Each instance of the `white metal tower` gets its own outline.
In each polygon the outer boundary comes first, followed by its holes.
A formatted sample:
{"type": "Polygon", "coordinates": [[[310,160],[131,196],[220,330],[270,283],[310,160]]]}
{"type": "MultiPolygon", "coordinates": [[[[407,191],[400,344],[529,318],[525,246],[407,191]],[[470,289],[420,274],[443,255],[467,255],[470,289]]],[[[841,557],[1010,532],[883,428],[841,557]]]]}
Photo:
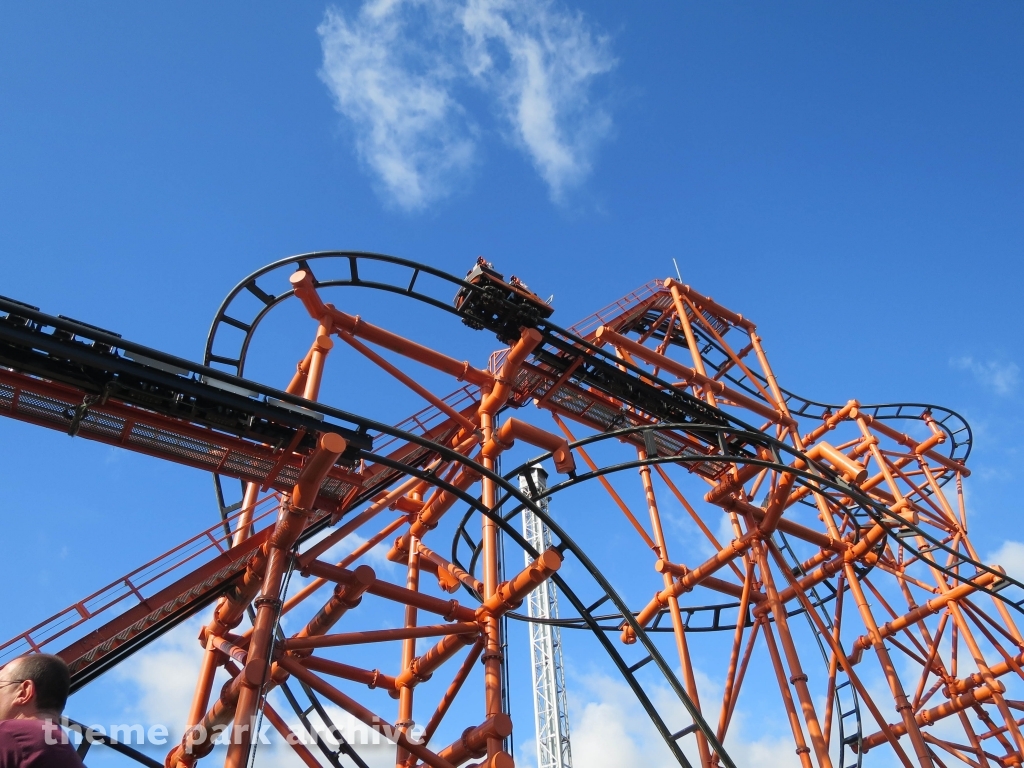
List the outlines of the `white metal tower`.
{"type": "MultiPolygon", "coordinates": [[[[530,627],[531,667],[535,693],[534,700],[538,768],[572,768],[563,662],[559,627],[546,623],[531,623],[530,627]]],[[[554,583],[549,578],[528,595],[528,617],[542,619],[558,619],[557,595],[554,583]]],[[[538,553],[552,546],[550,530],[532,511],[525,509],[522,515],[524,537],[538,553]]],[[[529,497],[540,496],[546,489],[547,472],[538,464],[529,469],[529,480],[525,472],[519,476],[520,489],[529,497]],[[536,493],[530,487],[531,479],[536,493]]],[[[540,497],[537,502],[543,512],[548,513],[548,497],[540,497]]],[[[526,553],[527,566],[534,559],[526,553]]]]}

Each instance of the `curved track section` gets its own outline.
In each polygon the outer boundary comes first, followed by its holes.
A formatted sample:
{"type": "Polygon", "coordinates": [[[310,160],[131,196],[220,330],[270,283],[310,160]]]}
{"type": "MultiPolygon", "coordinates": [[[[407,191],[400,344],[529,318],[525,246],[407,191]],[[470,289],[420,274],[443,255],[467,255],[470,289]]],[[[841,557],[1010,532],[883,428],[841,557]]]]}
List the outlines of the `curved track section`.
{"type": "Polygon", "coordinates": [[[239,768],[259,756],[250,734],[263,721],[286,737],[296,728],[328,731],[291,747],[301,765],[366,765],[327,712],[328,703],[391,742],[396,766],[512,766],[504,624],[535,585],[552,578],[573,610],[559,625],[584,630],[622,677],[679,765],[731,766],[730,745],[744,746],[736,724],[747,711],[781,712],[795,766],[870,765],[876,755],[902,765],[1020,765],[1024,744],[1021,732],[1024,586],[979,559],[969,541],[963,488],[971,430],[956,413],[932,405],[827,405],[800,398],[780,386],[754,323],[676,280],[654,281],[568,330],[549,322],[550,309],[522,284],[480,264],[465,281],[408,260],[367,253],[329,251],[276,261],[236,285],[216,314],[201,367],[125,341],[116,335],[0,299],[0,413],[215,472],[223,520],[152,563],[0,647],[7,659],[24,649],[62,648],[82,686],[186,618],[214,605],[202,631],[203,665],[181,743],[165,756],[165,766],[191,766],[200,758],[239,768]],[[319,394],[337,359],[356,361],[413,392],[425,407],[394,427],[326,405],[319,394]],[[299,365],[282,391],[243,378],[254,338],[269,313],[293,297],[309,317],[307,340],[293,351],[299,365]],[[431,327],[394,328],[403,318],[346,314],[349,291],[370,289],[441,310],[431,327]],[[518,470],[540,460],[568,478],[548,487],[558,519],[548,517],[514,482],[518,470]],[[459,357],[455,320],[509,343],[480,368],[459,357]],[[552,530],[552,549],[533,552],[513,523],[527,507],[552,530]],[[233,737],[225,753],[215,752],[207,734],[228,727],[233,737]],[[546,451],[502,477],[500,461],[546,451]],[[525,570],[508,570],[507,548],[531,560],[525,570]],[[430,545],[453,537],[451,560],[430,545]],[[658,707],[652,690],[665,691],[674,705],[658,707]],[[239,498],[232,497],[228,477],[240,480],[239,498]]]}

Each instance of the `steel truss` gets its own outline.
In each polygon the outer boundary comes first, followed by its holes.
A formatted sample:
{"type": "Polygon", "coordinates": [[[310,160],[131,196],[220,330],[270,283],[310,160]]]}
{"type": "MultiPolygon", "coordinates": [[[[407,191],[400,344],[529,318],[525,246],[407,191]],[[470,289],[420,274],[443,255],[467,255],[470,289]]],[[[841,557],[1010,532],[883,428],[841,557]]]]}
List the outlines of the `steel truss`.
{"type": "MultiPolygon", "coordinates": [[[[538,768],[571,768],[572,764],[567,699],[560,629],[556,622],[559,617],[557,591],[553,583],[548,579],[527,597],[530,640],[531,674],[534,688],[535,732],[538,768]]],[[[544,512],[549,514],[547,489],[547,473],[540,464],[529,468],[518,476],[520,491],[535,499],[544,512]]],[[[551,532],[527,507],[521,510],[523,536],[533,549],[541,551],[551,548],[551,532]]]]}
{"type": "MultiPolygon", "coordinates": [[[[231,727],[226,766],[251,763],[253,727],[263,718],[285,735],[319,717],[339,738],[292,745],[299,764],[366,765],[327,714],[326,700],[396,742],[395,766],[511,765],[502,621],[510,619],[589,633],[634,694],[679,765],[733,766],[727,750],[738,711],[756,704],[749,679],[757,670],[773,676],[800,766],[859,765],[884,751],[904,765],[1021,765],[1024,751],[1020,696],[1024,641],[1016,625],[1024,600],[1024,586],[980,559],[968,540],[963,484],[971,441],[969,426],[953,411],[926,405],[827,405],[800,398],[779,386],[753,323],[675,280],[650,283],[567,331],[549,322],[521,284],[469,283],[423,265],[374,253],[312,253],[273,263],[240,282],[217,312],[202,366],[133,344],[112,333],[0,298],[0,414],[215,472],[223,520],[75,606],[0,646],[0,663],[26,651],[57,650],[69,661],[77,690],[185,619],[215,605],[202,633],[203,665],[182,741],[165,757],[166,766],[190,766],[214,749],[209,732],[231,727]],[[417,301],[512,342],[481,369],[323,303],[338,288],[382,291],[417,301]],[[335,337],[348,355],[364,357],[427,401],[427,408],[394,427],[318,402],[335,337]],[[273,309],[294,297],[310,315],[311,345],[284,391],[243,378],[254,332],[273,309]],[[606,575],[577,542],[595,531],[628,533],[649,554],[654,598],[631,606],[606,575]],[[545,499],[579,493],[596,482],[610,498],[609,511],[559,525],[547,515],[545,499]],[[699,684],[701,638],[729,638],[716,701],[699,684]],[[517,613],[518,604],[554,583],[570,614],[546,621],[517,613]],[[523,493],[515,479],[528,467],[547,460],[568,477],[539,493],[523,493]],[[692,558],[664,521],[667,508],[678,509],[710,556],[692,558]],[[373,546],[390,541],[388,559],[405,567],[403,584],[382,579],[366,561],[373,546]],[[410,362],[449,374],[462,388],[438,395],[405,369],[410,362]],[[502,476],[496,462],[517,440],[546,451],[502,476]],[[515,518],[526,512],[550,531],[550,547],[519,534],[515,518]],[[522,572],[502,573],[501,546],[521,549],[529,565],[522,572]],[[679,713],[654,706],[651,686],[662,686],[679,704],[679,713]],[[379,630],[378,618],[389,605],[402,616],[400,628],[379,630]],[[287,719],[266,698],[278,686],[295,713],[287,719]],[[532,408],[550,427],[511,417],[512,409],[532,408]],[[454,534],[450,558],[429,545],[445,532],[454,534]],[[483,711],[462,703],[473,686],[484,692],[483,711]],[[355,664],[361,647],[387,671],[355,664]],[[416,716],[427,717],[423,741],[412,740],[416,716]],[[322,559],[336,545],[350,552],[337,563],[322,559]],[[639,473],[639,488],[623,491],[626,471],[639,473]],[[439,730],[462,734],[448,745],[436,743],[439,730]],[[313,579],[288,595],[289,576],[313,579]],[[450,666],[447,688],[428,682],[450,666]],[[212,693],[215,673],[228,678],[218,697],[212,693]],[[282,616],[303,629],[285,634],[282,616]]],[[[443,313],[431,338],[446,342],[443,313]]]]}

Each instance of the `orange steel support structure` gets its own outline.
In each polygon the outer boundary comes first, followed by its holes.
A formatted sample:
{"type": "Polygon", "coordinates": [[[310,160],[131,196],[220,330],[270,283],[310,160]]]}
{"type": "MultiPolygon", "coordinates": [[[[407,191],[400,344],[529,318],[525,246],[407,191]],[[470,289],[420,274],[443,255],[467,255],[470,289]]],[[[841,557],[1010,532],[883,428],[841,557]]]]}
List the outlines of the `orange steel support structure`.
{"type": "MultiPolygon", "coordinates": [[[[296,719],[266,698],[297,684],[389,739],[396,768],[511,767],[505,627],[532,589],[553,578],[570,607],[562,629],[588,631],[637,696],[672,757],[681,765],[734,766],[729,751],[741,712],[777,711],[792,752],[779,765],[1007,766],[1024,764],[1024,638],[1020,631],[1024,588],[996,565],[982,562],[969,541],[964,487],[971,431],[956,413],[933,405],[816,404],[781,387],[753,322],[677,280],[653,281],[568,330],[548,322],[551,310],[514,277],[508,281],[482,261],[465,282],[419,264],[371,254],[319,252],[277,262],[247,278],[227,297],[212,329],[204,369],[149,356],[131,345],[0,301],[0,404],[1,414],[102,440],[216,472],[222,492],[229,477],[243,483],[238,506],[223,500],[224,522],[0,647],[0,664],[22,652],[59,651],[82,686],[187,616],[204,609],[203,661],[181,739],[165,756],[167,768],[213,761],[240,768],[259,756],[255,732],[261,717],[294,745],[294,765],[347,764],[320,744],[295,742],[296,719]],[[555,544],[522,571],[503,573],[502,548],[525,547],[511,518],[535,501],[518,491],[512,454],[526,467],[549,459],[564,480],[548,489],[558,504],[587,511],[550,524],[555,544]],[[241,377],[250,340],[267,312],[293,297],[308,315],[307,337],[294,350],[297,367],[284,393],[256,390],[241,377]],[[422,399],[426,409],[394,428],[353,416],[320,399],[357,362],[422,399]],[[163,387],[188,386],[198,402],[225,390],[262,409],[265,432],[215,426],[134,396],[125,376],[141,376],[149,362],[163,387]],[[99,350],[88,365],[110,364],[111,381],[98,393],[24,354],[29,331],[99,350]],[[351,290],[390,292],[438,311],[438,324],[417,341],[386,327],[393,314],[359,316],[344,310],[351,290]],[[506,345],[483,367],[458,356],[459,322],[495,333],[506,345]],[[622,554],[601,564],[583,549],[615,537],[622,554]],[[652,704],[650,685],[663,686],[681,705],[666,713],[652,704]],[[226,729],[230,745],[214,753],[213,736],[226,729]],[[162,440],[131,439],[139,423],[162,440]],[[227,325],[242,332],[243,342],[225,343],[227,325]],[[240,297],[255,299],[257,309],[243,317],[240,297]],[[573,580],[561,578],[563,561],[573,562],[573,580]],[[380,545],[393,565],[370,559],[380,545]],[[417,286],[429,279],[441,286],[435,294],[417,286]],[[292,424],[277,407],[306,420],[292,424]]],[[[343,743],[342,756],[358,765],[354,747],[343,743]]]]}

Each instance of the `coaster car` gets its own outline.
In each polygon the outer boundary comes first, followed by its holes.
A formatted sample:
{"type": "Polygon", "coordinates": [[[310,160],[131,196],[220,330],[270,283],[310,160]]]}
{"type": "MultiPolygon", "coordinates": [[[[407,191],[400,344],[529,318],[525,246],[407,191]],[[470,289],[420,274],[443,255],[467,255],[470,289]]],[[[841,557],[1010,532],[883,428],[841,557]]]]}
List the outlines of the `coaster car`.
{"type": "Polygon", "coordinates": [[[454,298],[454,307],[462,315],[464,324],[476,329],[487,328],[494,331],[502,342],[510,342],[519,338],[521,327],[534,327],[552,314],[553,308],[530,290],[524,282],[512,275],[506,283],[502,274],[496,271],[491,263],[480,256],[464,279],[471,285],[461,287],[454,298]]]}

